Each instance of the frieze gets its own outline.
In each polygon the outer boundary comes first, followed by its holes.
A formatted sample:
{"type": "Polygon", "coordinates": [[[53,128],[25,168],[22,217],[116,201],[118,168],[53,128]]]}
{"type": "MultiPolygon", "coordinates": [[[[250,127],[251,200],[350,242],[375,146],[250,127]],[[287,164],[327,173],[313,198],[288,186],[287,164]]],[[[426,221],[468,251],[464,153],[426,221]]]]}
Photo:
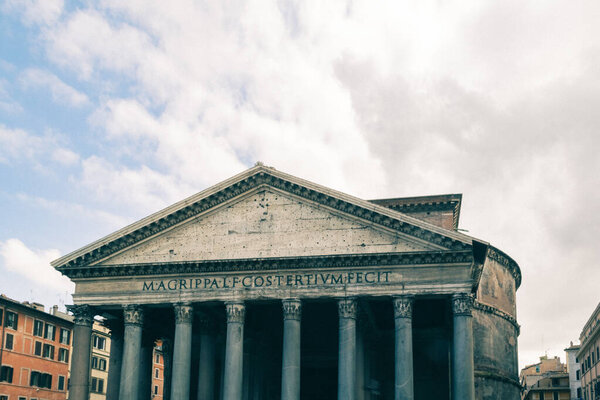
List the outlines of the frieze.
{"type": "Polygon", "coordinates": [[[123,309],[124,324],[135,325],[143,325],[144,317],[143,310],[141,306],[137,305],[126,305],[123,309]]]}
{"type": "Polygon", "coordinates": [[[456,294],[458,295],[453,295],[452,300],[453,315],[471,316],[472,312],[473,304],[474,300],[472,296],[467,294],[456,294]]]}
{"type": "Polygon", "coordinates": [[[175,315],[175,319],[177,324],[191,324],[193,321],[193,307],[188,304],[175,304],[174,307],[175,315]]]}
{"type": "Polygon", "coordinates": [[[74,315],[74,324],[89,327],[92,325],[94,318],[95,314],[93,308],[87,305],[70,305],[66,308],[74,315]]]}
{"type": "Polygon", "coordinates": [[[495,315],[504,319],[511,323],[515,328],[518,336],[520,333],[520,326],[515,318],[503,311],[494,307],[480,302],[475,299],[473,306],[474,309],[490,314],[495,315]]]}
{"type": "Polygon", "coordinates": [[[85,266],[126,248],[142,240],[150,237],[168,228],[180,223],[239,195],[262,185],[266,185],[286,191],[300,197],[366,220],[373,222],[380,225],[452,250],[465,250],[470,249],[470,245],[460,241],[420,227],[407,222],[349,202],[315,190],[308,188],[261,171],[200,200],[119,238],[109,242],[57,268],[61,272],[68,274],[69,269],[85,266]]]}
{"type": "Polygon", "coordinates": [[[237,271],[279,270],[311,268],[338,268],[370,266],[439,264],[468,263],[473,261],[473,251],[460,251],[413,252],[405,253],[381,253],[288,257],[259,258],[222,260],[209,260],[168,263],[107,265],[75,268],[61,270],[62,273],[73,279],[84,278],[127,276],[141,276],[171,274],[223,272],[237,271]]]}
{"type": "Polygon", "coordinates": [[[507,268],[515,280],[516,290],[520,287],[522,276],[521,278],[521,273],[520,268],[516,262],[502,251],[490,245],[487,256],[488,258],[497,262],[507,268]]]}
{"type": "Polygon", "coordinates": [[[302,302],[298,299],[282,299],[283,316],[284,320],[296,320],[301,321],[302,306],[302,302]]]}
{"type": "Polygon", "coordinates": [[[226,302],[225,305],[226,307],[227,323],[238,323],[243,324],[245,317],[245,305],[240,302],[226,302]]]}
{"type": "Polygon", "coordinates": [[[338,300],[338,313],[340,318],[353,319],[357,319],[357,302],[355,298],[345,298],[338,300]]]}
{"type": "Polygon", "coordinates": [[[393,298],[394,314],[394,318],[412,318],[413,297],[409,296],[397,296],[393,298]]]}

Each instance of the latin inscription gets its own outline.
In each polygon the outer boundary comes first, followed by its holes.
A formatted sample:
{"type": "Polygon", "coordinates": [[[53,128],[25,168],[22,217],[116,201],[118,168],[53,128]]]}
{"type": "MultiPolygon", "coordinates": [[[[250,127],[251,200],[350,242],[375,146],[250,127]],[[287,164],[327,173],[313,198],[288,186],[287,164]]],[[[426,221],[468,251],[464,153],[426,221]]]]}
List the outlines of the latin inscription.
{"type": "Polygon", "coordinates": [[[322,273],[266,275],[221,276],[156,280],[143,281],[142,291],[146,292],[192,290],[204,290],[247,288],[261,288],[270,287],[274,288],[293,287],[329,286],[359,284],[373,284],[390,283],[391,271],[356,271],[340,273],[322,273]]]}

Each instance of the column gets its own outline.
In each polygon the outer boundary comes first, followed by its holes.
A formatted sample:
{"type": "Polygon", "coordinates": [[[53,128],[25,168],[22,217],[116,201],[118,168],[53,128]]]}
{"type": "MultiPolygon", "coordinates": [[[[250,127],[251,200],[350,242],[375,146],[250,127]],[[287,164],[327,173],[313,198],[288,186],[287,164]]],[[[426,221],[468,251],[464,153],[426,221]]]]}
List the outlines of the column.
{"type": "Polygon", "coordinates": [[[177,304],[174,306],[176,323],[175,332],[175,337],[173,345],[173,360],[172,365],[173,369],[171,385],[171,399],[189,399],[190,385],[191,352],[192,340],[193,307],[188,304],[177,304]]]}
{"type": "Polygon", "coordinates": [[[338,300],[339,330],[339,346],[338,369],[338,400],[355,400],[356,359],[356,325],[357,307],[355,298],[346,298],[338,300]]]}
{"type": "Polygon", "coordinates": [[[137,399],[139,395],[139,378],[140,370],[142,337],[143,315],[143,311],[141,307],[137,305],[128,305],[123,309],[124,321],[124,334],[123,359],[121,373],[119,397],[122,400],[137,399]]]}
{"type": "Polygon", "coordinates": [[[393,299],[395,326],[395,400],[414,400],[413,368],[413,353],[412,330],[412,312],[413,298],[409,296],[398,296],[393,299]]]}
{"type": "Polygon", "coordinates": [[[173,348],[173,342],[172,338],[163,337],[162,340],[163,355],[164,367],[163,396],[163,400],[170,400],[172,375],[173,348]]]}
{"type": "Polygon", "coordinates": [[[140,365],[138,400],[147,400],[151,398],[152,393],[153,359],[154,340],[148,333],[144,332],[142,340],[141,357],[140,365]]]}
{"type": "Polygon", "coordinates": [[[200,354],[199,361],[198,384],[198,391],[197,400],[214,400],[215,394],[215,373],[216,353],[215,326],[207,315],[200,315],[200,354]]]}
{"type": "Polygon", "coordinates": [[[108,373],[106,397],[109,399],[119,400],[119,393],[121,369],[122,364],[123,342],[123,321],[119,320],[105,320],[105,324],[110,330],[111,337],[110,344],[109,369],[108,373]]]}
{"type": "Polygon", "coordinates": [[[243,370],[243,349],[244,329],[245,307],[243,302],[226,302],[227,326],[226,349],[224,371],[223,400],[241,400],[242,396],[243,370]]]}
{"type": "Polygon", "coordinates": [[[87,400],[89,395],[90,353],[91,355],[91,341],[93,318],[94,315],[92,309],[85,304],[80,306],[70,306],[69,310],[74,314],[73,342],[73,351],[71,363],[71,372],[69,392],[71,400],[87,400]]]}
{"type": "Polygon", "coordinates": [[[281,393],[281,400],[300,400],[300,382],[301,350],[301,316],[302,304],[299,299],[286,299],[282,301],[284,323],[283,332],[282,382],[281,393]]]}
{"type": "Polygon", "coordinates": [[[467,294],[457,294],[452,297],[453,321],[453,352],[452,375],[452,399],[457,400],[474,400],[474,370],[473,347],[472,311],[473,303],[473,297],[467,294]]]}

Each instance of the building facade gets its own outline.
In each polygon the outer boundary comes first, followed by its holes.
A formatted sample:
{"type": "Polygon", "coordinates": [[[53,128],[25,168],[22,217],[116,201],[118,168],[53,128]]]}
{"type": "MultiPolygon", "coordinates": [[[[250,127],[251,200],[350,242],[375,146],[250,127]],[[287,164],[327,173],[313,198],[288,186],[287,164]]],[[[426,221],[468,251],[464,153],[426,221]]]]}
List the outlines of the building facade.
{"type": "Polygon", "coordinates": [[[531,387],[527,391],[522,400],[571,400],[570,396],[569,377],[567,373],[553,372],[548,372],[531,387]]]}
{"type": "Polygon", "coordinates": [[[35,399],[62,400],[67,398],[67,389],[72,337],[72,322],[59,316],[46,313],[43,305],[35,303],[21,303],[0,295],[0,328],[2,332],[0,343],[0,400],[31,400],[35,399]]]}
{"type": "Polygon", "coordinates": [[[107,391],[109,399],[149,398],[154,387],[156,371],[145,360],[156,356],[152,344],[160,339],[164,399],[361,399],[404,399],[517,400],[520,394],[517,357],[516,291],[521,279],[519,267],[509,256],[486,242],[458,232],[461,195],[365,201],[258,164],[248,170],[51,263],[76,284],[73,311],[75,318],[71,400],[84,400],[89,377],[77,367],[88,365],[92,316],[104,315],[112,334],[107,391]]]}
{"type": "Polygon", "coordinates": [[[580,349],[580,345],[574,345],[572,341],[569,347],[565,349],[566,357],[567,371],[569,375],[569,384],[571,392],[571,400],[583,400],[583,392],[581,386],[581,367],[577,355],[580,349]]]}
{"type": "Polygon", "coordinates": [[[577,357],[581,365],[581,384],[583,391],[583,397],[587,400],[596,400],[600,399],[600,311],[600,303],[588,320],[584,327],[580,336],[580,348],[577,354],[577,357]]]}

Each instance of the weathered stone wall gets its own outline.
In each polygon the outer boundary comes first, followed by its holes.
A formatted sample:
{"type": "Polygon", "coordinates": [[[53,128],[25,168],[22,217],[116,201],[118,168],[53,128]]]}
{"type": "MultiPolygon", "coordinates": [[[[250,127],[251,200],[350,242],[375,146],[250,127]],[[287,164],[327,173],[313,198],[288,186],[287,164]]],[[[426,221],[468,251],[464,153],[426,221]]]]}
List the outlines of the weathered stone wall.
{"type": "Polygon", "coordinates": [[[476,382],[476,399],[481,400],[518,400],[520,396],[518,384],[518,348],[517,343],[519,332],[519,328],[516,321],[516,291],[517,283],[514,275],[516,264],[508,264],[507,260],[488,257],[484,266],[476,298],[477,299],[473,315],[474,355],[476,382]]]}

